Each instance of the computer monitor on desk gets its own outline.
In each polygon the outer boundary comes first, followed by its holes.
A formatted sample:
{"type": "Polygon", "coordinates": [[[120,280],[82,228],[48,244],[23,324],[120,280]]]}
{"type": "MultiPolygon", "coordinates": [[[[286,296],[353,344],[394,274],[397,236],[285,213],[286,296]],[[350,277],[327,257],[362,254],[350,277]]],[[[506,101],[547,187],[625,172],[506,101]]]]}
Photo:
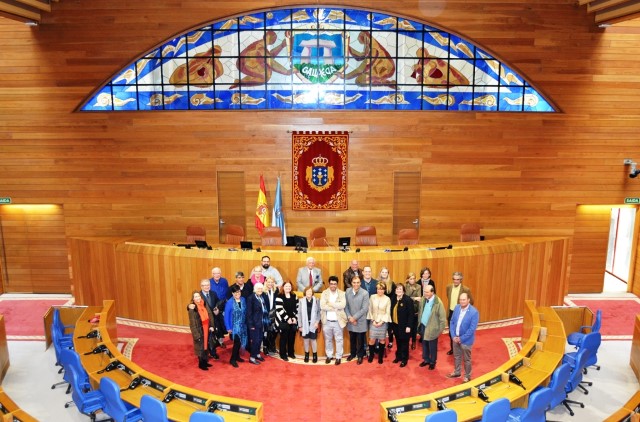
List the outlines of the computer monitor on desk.
{"type": "Polygon", "coordinates": [[[294,241],[296,249],[307,249],[308,245],[307,238],[303,236],[299,236],[297,235],[295,236],[294,237],[294,241]]]}
{"type": "Polygon", "coordinates": [[[249,251],[253,250],[253,246],[251,241],[240,241],[240,244],[241,250],[245,251],[249,251]]]}
{"type": "Polygon", "coordinates": [[[350,237],[340,237],[338,243],[340,250],[345,251],[349,250],[350,242],[350,237]]]}
{"type": "Polygon", "coordinates": [[[212,248],[212,247],[208,245],[206,241],[202,240],[196,240],[194,241],[198,249],[206,249],[211,250],[212,248]]]}

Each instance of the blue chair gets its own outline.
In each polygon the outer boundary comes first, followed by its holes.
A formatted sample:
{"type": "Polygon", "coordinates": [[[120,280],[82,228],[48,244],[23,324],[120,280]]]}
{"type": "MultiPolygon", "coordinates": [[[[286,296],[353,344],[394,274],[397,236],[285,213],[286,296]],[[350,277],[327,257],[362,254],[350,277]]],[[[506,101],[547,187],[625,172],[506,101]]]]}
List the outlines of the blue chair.
{"type": "MultiPolygon", "coordinates": [[[[63,378],[66,382],[69,382],[69,386],[67,394],[71,388],[71,384],[69,367],[72,366],[78,378],[79,385],[85,392],[92,390],[89,377],[81,362],[80,357],[76,351],[72,349],[64,349],[61,353],[61,363],[65,371],[63,378]]],[[[65,404],[66,409],[74,402],[70,401],[65,404]]]]}
{"type": "MultiPolygon", "coordinates": [[[[73,342],[68,340],[63,340],[61,339],[59,330],[52,324],[51,328],[51,332],[52,342],[56,358],[56,366],[60,366],[58,373],[62,373],[64,371],[64,367],[62,364],[61,359],[62,352],[73,348],[73,342]]],[[[69,380],[65,379],[63,381],[56,383],[51,386],[51,389],[55,389],[57,386],[67,384],[69,380]]],[[[69,393],[69,387],[66,392],[69,393]]]]}
{"type": "Polygon", "coordinates": [[[489,403],[483,408],[483,410],[481,422],[507,422],[511,408],[509,399],[503,397],[489,403]]]}
{"type": "Polygon", "coordinates": [[[570,333],[567,339],[568,344],[578,347],[580,347],[583,340],[586,334],[589,334],[584,330],[590,330],[590,333],[599,332],[601,327],[602,310],[597,310],[594,323],[590,326],[581,326],[578,332],[570,333]]]}
{"type": "Polygon", "coordinates": [[[73,401],[80,412],[90,417],[91,421],[95,421],[97,411],[105,409],[105,399],[102,393],[96,390],[86,391],[81,384],[80,377],[75,371],[74,366],[69,366],[66,370],[70,375],[69,377],[72,388],[72,397],[73,401]]]}
{"type": "Polygon", "coordinates": [[[224,418],[217,414],[206,412],[200,411],[192,413],[190,417],[189,422],[224,422],[224,418]]]}
{"type": "MultiPolygon", "coordinates": [[[[576,359],[577,354],[580,350],[585,349],[587,356],[585,359],[585,365],[582,373],[587,374],[587,367],[591,366],[595,366],[598,371],[601,367],[597,365],[597,353],[601,343],[601,334],[597,332],[587,334],[583,340],[578,352],[574,352],[566,353],[563,357],[563,363],[573,363],[576,359]]],[[[592,382],[583,382],[583,384],[592,385],[592,382]]]]}
{"type": "Polygon", "coordinates": [[[64,325],[61,320],[60,316],[60,312],[58,308],[54,308],[52,326],[57,328],[61,335],[61,338],[65,340],[73,340],[73,333],[75,326],[73,325],[64,325]],[[71,334],[66,332],[71,328],[71,334]]]}
{"type": "Polygon", "coordinates": [[[106,376],[100,379],[100,390],[104,396],[105,402],[104,412],[108,414],[115,422],[133,422],[142,420],[142,415],[139,409],[125,403],[120,396],[120,388],[117,383],[110,378],[106,376]]]}
{"type": "MultiPolygon", "coordinates": [[[[588,353],[587,349],[583,347],[578,352],[574,359],[570,359],[572,361],[567,363],[571,366],[571,373],[568,381],[565,387],[565,392],[568,394],[579,388],[583,390],[586,395],[589,392],[581,385],[583,374],[583,370],[586,364],[587,354],[588,353]]],[[[566,398],[563,403],[573,417],[574,413],[569,404],[576,404],[583,408],[585,407],[583,403],[566,398]]]]}
{"type": "Polygon", "coordinates": [[[546,422],[546,413],[549,408],[552,394],[551,389],[544,387],[531,393],[529,397],[527,408],[515,408],[510,411],[508,421],[538,422],[546,422]]]}
{"type": "Polygon", "coordinates": [[[547,387],[551,390],[552,394],[549,409],[552,409],[565,401],[567,397],[567,393],[565,389],[571,375],[571,366],[567,363],[563,363],[553,372],[551,379],[547,387]]]}
{"type": "Polygon", "coordinates": [[[430,414],[425,418],[425,422],[457,422],[457,416],[456,412],[452,409],[444,409],[430,414]]]}
{"type": "Polygon", "coordinates": [[[167,414],[167,408],[165,403],[158,399],[152,396],[148,395],[144,395],[141,399],[140,408],[141,413],[144,421],[163,422],[169,422],[167,414]]]}

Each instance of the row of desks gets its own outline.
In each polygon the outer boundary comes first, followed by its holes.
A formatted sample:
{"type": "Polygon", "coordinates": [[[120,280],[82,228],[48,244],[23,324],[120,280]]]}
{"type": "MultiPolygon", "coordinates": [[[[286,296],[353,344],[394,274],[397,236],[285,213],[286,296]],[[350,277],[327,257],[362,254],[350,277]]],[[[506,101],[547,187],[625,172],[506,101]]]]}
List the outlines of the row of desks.
{"type": "Polygon", "coordinates": [[[489,400],[505,397],[509,399],[512,407],[526,407],[529,394],[537,387],[546,383],[557,366],[561,362],[564,351],[566,339],[563,323],[551,307],[535,307],[535,302],[526,300],[523,326],[523,341],[527,340],[518,354],[493,371],[463,384],[425,395],[390,401],[381,403],[380,412],[380,420],[384,422],[394,420],[401,422],[420,420],[442,408],[442,404],[456,411],[459,421],[476,420],[481,418],[485,403],[478,395],[480,389],[487,395],[489,400]],[[522,383],[522,387],[510,382],[508,373],[514,373],[522,383]]]}
{"type": "Polygon", "coordinates": [[[212,407],[217,408],[216,413],[222,413],[225,421],[263,421],[263,403],[215,395],[180,385],[149,372],[140,367],[124,356],[117,348],[116,314],[114,301],[105,301],[103,306],[92,306],[86,307],[76,322],[74,337],[74,346],[77,351],[94,387],[97,388],[102,377],[107,376],[117,382],[121,389],[121,399],[139,408],[142,396],[150,395],[161,400],[174,396],[167,404],[168,418],[174,421],[188,421],[191,414],[197,411],[205,411],[212,407]],[[92,338],[80,338],[97,329],[100,336],[92,338]],[[100,320],[92,323],[98,315],[100,320]],[[138,385],[131,389],[132,382],[138,385]]]}

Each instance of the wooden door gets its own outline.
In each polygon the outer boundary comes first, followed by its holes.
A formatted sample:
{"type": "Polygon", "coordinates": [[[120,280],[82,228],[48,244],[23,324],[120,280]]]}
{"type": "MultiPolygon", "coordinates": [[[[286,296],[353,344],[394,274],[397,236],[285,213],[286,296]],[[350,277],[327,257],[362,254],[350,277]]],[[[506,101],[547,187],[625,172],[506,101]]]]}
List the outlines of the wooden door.
{"type": "Polygon", "coordinates": [[[246,230],[246,209],[245,186],[245,177],[243,171],[217,171],[217,178],[218,206],[219,229],[220,243],[224,243],[226,232],[226,228],[229,224],[241,226],[244,230],[246,239],[247,228],[246,230]]]}
{"type": "Polygon", "coordinates": [[[397,240],[398,230],[406,228],[414,228],[419,230],[420,202],[420,190],[421,176],[420,172],[399,172],[394,172],[393,226],[393,239],[397,240]]]}
{"type": "Polygon", "coordinates": [[[63,206],[55,204],[41,205],[6,205],[0,206],[0,223],[2,227],[3,291],[9,293],[70,293],[70,282],[64,221],[63,206]]]}

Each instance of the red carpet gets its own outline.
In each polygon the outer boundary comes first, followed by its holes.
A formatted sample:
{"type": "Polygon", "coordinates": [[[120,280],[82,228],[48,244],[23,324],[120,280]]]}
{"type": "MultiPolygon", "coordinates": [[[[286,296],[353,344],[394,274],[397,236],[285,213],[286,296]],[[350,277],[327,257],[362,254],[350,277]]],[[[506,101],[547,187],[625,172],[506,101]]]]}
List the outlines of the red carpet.
{"type": "MultiPolygon", "coordinates": [[[[209,372],[203,372],[197,368],[190,335],[164,331],[160,336],[157,331],[118,325],[118,336],[139,338],[133,351],[132,360],[146,369],[178,383],[220,395],[243,398],[264,402],[265,422],[291,420],[362,421],[379,421],[379,403],[383,401],[427,393],[457,384],[461,380],[449,380],[444,376],[453,370],[453,357],[445,355],[448,348],[448,337],[441,335],[438,367],[432,371],[417,366],[421,361],[421,350],[412,351],[408,367],[400,368],[392,363],[394,351],[390,352],[383,365],[365,362],[359,366],[354,361],[337,366],[320,361],[316,365],[288,363],[275,358],[270,358],[258,367],[244,362],[237,370],[229,364],[230,348],[219,349],[220,361],[210,361],[213,365],[209,372]],[[304,408],[302,397],[307,397],[315,404],[309,408],[304,408]]],[[[502,338],[521,337],[521,324],[498,328],[478,331],[476,343],[473,350],[474,376],[478,376],[494,369],[510,357],[502,338]]]]}
{"type": "Polygon", "coordinates": [[[633,335],[634,323],[636,315],[640,314],[640,299],[634,298],[624,299],[620,298],[610,299],[605,298],[591,299],[582,299],[576,299],[566,300],[565,302],[573,304],[577,306],[586,306],[595,314],[598,309],[602,310],[602,319],[601,334],[604,336],[629,336],[629,338],[633,335]]]}
{"type": "Polygon", "coordinates": [[[0,312],[4,317],[7,336],[34,336],[33,340],[42,340],[44,337],[44,330],[43,317],[51,306],[59,305],[63,305],[69,301],[66,299],[0,299],[0,312]]]}

